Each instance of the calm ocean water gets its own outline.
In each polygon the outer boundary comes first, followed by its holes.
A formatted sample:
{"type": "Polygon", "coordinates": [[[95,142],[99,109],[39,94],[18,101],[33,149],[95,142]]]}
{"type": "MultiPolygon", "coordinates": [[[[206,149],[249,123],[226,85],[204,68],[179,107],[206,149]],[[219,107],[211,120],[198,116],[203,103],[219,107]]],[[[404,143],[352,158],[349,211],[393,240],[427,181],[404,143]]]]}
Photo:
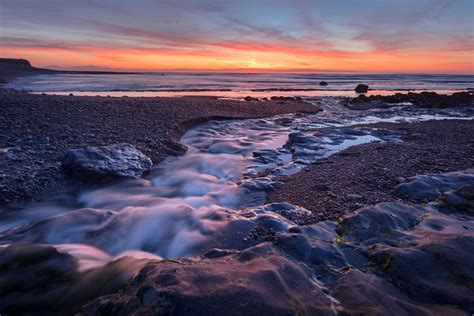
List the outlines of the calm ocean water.
{"type": "Polygon", "coordinates": [[[125,75],[58,74],[33,76],[20,78],[10,83],[10,87],[28,90],[35,93],[76,94],[80,95],[147,96],[194,95],[214,95],[228,97],[285,95],[300,96],[350,95],[356,94],[352,91],[358,83],[364,83],[369,85],[373,93],[387,94],[396,91],[435,91],[448,93],[469,88],[474,88],[474,75],[376,74],[330,74],[288,73],[155,73],[151,74],[125,75]],[[328,81],[328,86],[319,86],[320,81],[328,81]]]}

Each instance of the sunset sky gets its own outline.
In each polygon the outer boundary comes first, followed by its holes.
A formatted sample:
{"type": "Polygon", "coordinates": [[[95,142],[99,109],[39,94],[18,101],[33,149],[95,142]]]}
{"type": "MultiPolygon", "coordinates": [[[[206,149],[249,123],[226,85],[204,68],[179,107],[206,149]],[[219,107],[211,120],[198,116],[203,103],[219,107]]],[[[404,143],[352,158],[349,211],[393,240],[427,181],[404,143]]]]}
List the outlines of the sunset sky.
{"type": "Polygon", "coordinates": [[[404,72],[474,72],[474,0],[371,0],[255,1],[169,1],[147,0],[122,1],[96,0],[0,0],[0,57],[28,58],[35,66],[66,68],[91,65],[108,68],[121,69],[176,70],[182,69],[203,70],[234,70],[239,71],[258,70],[404,72]]]}

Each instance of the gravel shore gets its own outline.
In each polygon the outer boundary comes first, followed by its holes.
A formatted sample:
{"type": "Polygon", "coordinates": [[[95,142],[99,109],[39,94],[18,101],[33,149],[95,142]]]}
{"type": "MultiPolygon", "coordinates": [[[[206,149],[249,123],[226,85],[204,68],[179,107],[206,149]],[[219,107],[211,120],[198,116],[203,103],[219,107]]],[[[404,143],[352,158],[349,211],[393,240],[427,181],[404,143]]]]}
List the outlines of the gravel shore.
{"type": "Polygon", "coordinates": [[[187,149],[178,142],[184,132],[193,126],[211,119],[258,118],[293,112],[315,113],[319,109],[307,103],[288,100],[245,102],[206,97],[154,98],[54,96],[50,95],[37,95],[6,90],[0,90],[0,205],[15,201],[25,201],[63,192],[66,187],[73,187],[81,184],[64,175],[60,164],[66,150],[86,146],[108,145],[118,143],[130,143],[150,157],[155,164],[169,155],[182,155],[187,149]]]}
{"type": "Polygon", "coordinates": [[[396,201],[409,202],[397,194],[395,187],[407,177],[429,173],[457,171],[474,167],[474,121],[452,120],[436,121],[435,120],[416,123],[381,123],[369,126],[373,128],[390,129],[401,134],[403,143],[370,143],[352,147],[333,156],[320,160],[316,164],[312,164],[296,174],[278,179],[284,183],[274,191],[269,192],[268,203],[277,202],[287,202],[304,207],[313,212],[319,220],[336,219],[365,205],[370,205],[382,202],[396,201]]]}

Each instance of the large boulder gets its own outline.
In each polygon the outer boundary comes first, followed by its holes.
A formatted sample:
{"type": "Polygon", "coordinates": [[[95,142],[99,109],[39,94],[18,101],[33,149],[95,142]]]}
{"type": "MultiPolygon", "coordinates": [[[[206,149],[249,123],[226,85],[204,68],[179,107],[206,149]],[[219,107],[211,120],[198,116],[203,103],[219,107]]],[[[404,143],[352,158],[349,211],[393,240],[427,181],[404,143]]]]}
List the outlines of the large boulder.
{"type": "Polygon", "coordinates": [[[307,271],[301,266],[284,257],[274,254],[264,255],[257,253],[263,249],[258,248],[254,250],[249,249],[236,255],[232,255],[210,260],[180,261],[171,260],[152,262],[145,266],[135,278],[121,291],[114,294],[98,298],[85,306],[81,315],[232,315],[333,315],[331,301],[307,271]]]}
{"type": "Polygon", "coordinates": [[[366,93],[368,92],[369,86],[364,84],[358,84],[356,88],[355,87],[355,92],[358,93],[366,93]]]}
{"type": "Polygon", "coordinates": [[[152,166],[152,162],[150,158],[131,145],[125,144],[117,144],[106,146],[92,147],[92,146],[68,150],[62,162],[65,170],[78,177],[84,180],[108,180],[118,178],[138,178],[144,173],[150,170],[152,166]]]}
{"type": "MultiPolygon", "coordinates": [[[[20,243],[0,247],[0,314],[5,315],[75,315],[83,305],[97,297],[114,293],[124,286],[146,264],[147,260],[139,260],[129,257],[125,257],[88,269],[80,270],[81,261],[71,254],[59,250],[54,246],[42,244],[20,243]]],[[[93,253],[83,252],[85,263],[89,259],[96,259],[93,253]]],[[[73,253],[80,256],[80,250],[73,253]]]]}

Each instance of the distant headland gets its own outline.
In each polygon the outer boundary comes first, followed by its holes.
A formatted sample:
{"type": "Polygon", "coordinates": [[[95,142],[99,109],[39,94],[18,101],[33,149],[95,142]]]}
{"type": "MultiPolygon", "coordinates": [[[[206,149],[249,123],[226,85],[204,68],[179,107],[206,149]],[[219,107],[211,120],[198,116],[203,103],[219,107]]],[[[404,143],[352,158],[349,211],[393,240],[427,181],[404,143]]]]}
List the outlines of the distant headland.
{"type": "Polygon", "coordinates": [[[0,58],[0,83],[6,83],[18,77],[29,76],[43,74],[52,74],[56,73],[67,74],[139,74],[139,72],[109,71],[103,71],[69,70],[57,70],[42,68],[33,67],[29,60],[24,59],[10,58],[0,58]]]}

